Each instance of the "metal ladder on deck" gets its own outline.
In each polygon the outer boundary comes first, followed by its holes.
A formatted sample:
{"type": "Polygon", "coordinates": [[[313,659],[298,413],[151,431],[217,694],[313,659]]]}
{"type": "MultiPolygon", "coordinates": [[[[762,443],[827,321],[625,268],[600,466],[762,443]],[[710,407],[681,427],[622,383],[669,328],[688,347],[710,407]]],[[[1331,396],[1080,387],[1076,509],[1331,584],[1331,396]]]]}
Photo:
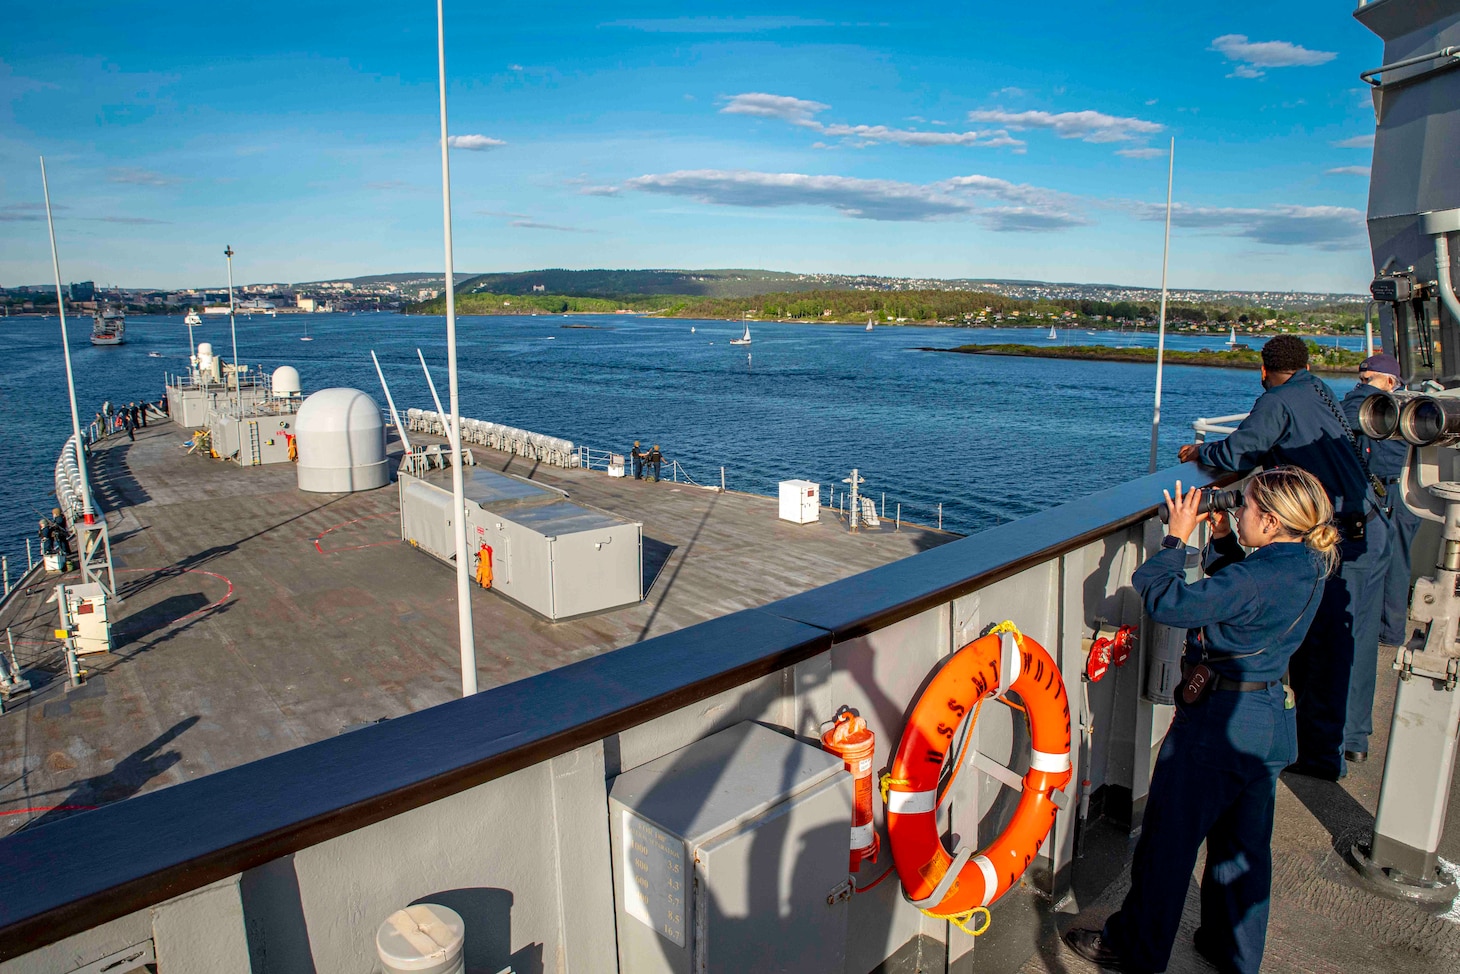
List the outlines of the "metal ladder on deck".
{"type": "Polygon", "coordinates": [[[249,433],[249,448],[250,450],[248,466],[261,465],[261,447],[259,435],[258,424],[256,420],[247,422],[249,433]]]}

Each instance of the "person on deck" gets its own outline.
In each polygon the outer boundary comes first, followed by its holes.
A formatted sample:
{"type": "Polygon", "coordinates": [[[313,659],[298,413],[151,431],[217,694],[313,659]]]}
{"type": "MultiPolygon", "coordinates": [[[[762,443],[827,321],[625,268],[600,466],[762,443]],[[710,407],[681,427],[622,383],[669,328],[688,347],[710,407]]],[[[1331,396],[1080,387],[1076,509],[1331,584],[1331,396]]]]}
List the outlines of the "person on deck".
{"type": "Polygon", "coordinates": [[[646,456],[646,461],[652,471],[652,478],[655,483],[661,481],[661,466],[663,457],[658,444],[654,444],[646,456]]]}
{"type": "Polygon", "coordinates": [[[1163,546],[1131,576],[1147,612],[1156,622],[1188,629],[1176,715],[1159,751],[1131,869],[1131,887],[1122,905],[1100,930],[1072,927],[1063,937],[1071,949],[1090,961],[1116,971],[1159,972],[1167,969],[1200,845],[1206,842],[1206,862],[1200,885],[1200,925],[1195,934],[1195,948],[1221,971],[1257,974],[1265,947],[1271,885],[1271,842],[1278,775],[1298,755],[1297,724],[1283,674],[1319,612],[1326,577],[1337,564],[1340,538],[1324,488],[1311,474],[1294,467],[1274,467],[1255,476],[1246,487],[1234,537],[1227,513],[1211,513],[1212,539],[1205,566],[1208,578],[1186,582],[1187,540],[1201,518],[1199,489],[1165,494],[1172,513],[1163,546]]]}
{"type": "MultiPolygon", "coordinates": [[[[1379,644],[1396,647],[1405,644],[1412,569],[1412,544],[1421,519],[1403,503],[1400,477],[1409,449],[1403,439],[1373,440],[1359,433],[1359,442],[1365,453],[1370,471],[1384,486],[1387,492],[1380,502],[1392,525],[1390,560],[1386,571],[1379,637],[1379,644]]],[[[1402,384],[1398,359],[1382,352],[1366,359],[1360,364],[1359,382],[1341,401],[1351,428],[1358,432],[1359,409],[1369,397],[1382,392],[1392,392],[1402,384]]]]}
{"type": "Polygon", "coordinates": [[[645,454],[641,449],[639,441],[634,441],[633,448],[631,452],[634,479],[643,479],[644,458],[645,454]]]}
{"type": "Polygon", "coordinates": [[[1390,530],[1347,418],[1326,384],[1308,369],[1308,349],[1301,337],[1283,334],[1269,340],[1262,349],[1262,394],[1236,430],[1223,440],[1181,446],[1178,458],[1233,472],[1288,463],[1313,474],[1326,490],[1336,512],[1334,521],[1343,537],[1340,568],[1328,577],[1317,619],[1292,661],[1291,682],[1297,696],[1298,758],[1289,771],[1328,780],[1345,777],[1348,763],[1367,760],[1376,675],[1384,577],[1388,566],[1390,530]]]}

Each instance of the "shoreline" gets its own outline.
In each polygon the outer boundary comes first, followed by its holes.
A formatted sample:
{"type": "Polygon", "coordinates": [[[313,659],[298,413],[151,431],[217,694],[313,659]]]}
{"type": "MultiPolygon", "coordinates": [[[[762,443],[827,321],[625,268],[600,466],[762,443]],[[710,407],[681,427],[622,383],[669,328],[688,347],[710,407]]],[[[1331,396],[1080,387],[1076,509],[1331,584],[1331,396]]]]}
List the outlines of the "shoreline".
{"type": "MultiPolygon", "coordinates": [[[[1131,364],[1155,364],[1156,350],[1148,348],[1114,348],[1103,346],[1069,346],[1054,348],[1025,345],[965,345],[956,347],[916,346],[917,351],[1009,357],[1045,358],[1069,360],[1115,362],[1131,364]]],[[[1201,367],[1256,370],[1261,368],[1260,354],[1257,350],[1229,352],[1196,352],[1166,349],[1164,357],[1164,364],[1201,367]]],[[[1312,372],[1333,375],[1358,375],[1358,361],[1351,364],[1341,359],[1348,356],[1361,359],[1360,353],[1343,350],[1339,362],[1330,362],[1310,359],[1309,368],[1312,372]]]]}

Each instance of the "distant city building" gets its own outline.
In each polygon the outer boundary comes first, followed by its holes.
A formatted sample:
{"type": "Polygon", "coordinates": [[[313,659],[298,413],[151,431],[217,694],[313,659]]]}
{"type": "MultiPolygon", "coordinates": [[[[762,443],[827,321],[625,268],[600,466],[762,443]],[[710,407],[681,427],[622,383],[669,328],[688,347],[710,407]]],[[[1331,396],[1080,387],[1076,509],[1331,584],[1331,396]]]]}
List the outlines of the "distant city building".
{"type": "Polygon", "coordinates": [[[316,311],[316,300],[312,298],[301,296],[296,296],[296,305],[300,311],[312,313],[316,311]]]}
{"type": "Polygon", "coordinates": [[[547,287],[543,284],[536,284],[532,286],[532,292],[545,292],[547,287]]]}
{"type": "Polygon", "coordinates": [[[70,284],[68,288],[68,293],[71,300],[76,301],[91,301],[95,299],[95,287],[94,282],[90,281],[75,283],[70,284]]]}

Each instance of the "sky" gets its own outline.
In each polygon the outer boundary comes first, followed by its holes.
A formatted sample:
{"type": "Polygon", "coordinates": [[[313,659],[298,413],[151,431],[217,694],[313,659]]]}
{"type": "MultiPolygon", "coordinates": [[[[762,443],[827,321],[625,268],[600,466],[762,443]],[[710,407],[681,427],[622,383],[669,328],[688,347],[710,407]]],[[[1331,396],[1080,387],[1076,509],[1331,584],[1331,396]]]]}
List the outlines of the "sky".
{"type": "MultiPolygon", "coordinates": [[[[761,268],[786,271],[1160,285],[1169,141],[1176,140],[1170,280],[1173,287],[1363,292],[1372,275],[1363,222],[1374,131],[1372,101],[1358,73],[1381,63],[1381,46],[1341,0],[1219,3],[885,4],[477,3],[445,0],[455,266],[459,273],[543,268],[761,268]]],[[[10,6],[0,44],[0,286],[52,280],[38,157],[46,156],[63,278],[138,287],[214,286],[224,280],[223,246],[232,245],[237,282],[292,282],[443,268],[435,9],[431,3],[254,2],[243,4],[53,2],[10,6]]]]}

